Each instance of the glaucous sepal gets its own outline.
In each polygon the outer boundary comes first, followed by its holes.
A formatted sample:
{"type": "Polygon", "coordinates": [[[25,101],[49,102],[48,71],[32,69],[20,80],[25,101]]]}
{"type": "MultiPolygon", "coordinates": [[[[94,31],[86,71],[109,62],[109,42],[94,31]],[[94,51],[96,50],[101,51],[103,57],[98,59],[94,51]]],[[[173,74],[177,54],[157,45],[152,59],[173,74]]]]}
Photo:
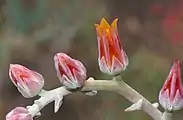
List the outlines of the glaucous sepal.
{"type": "Polygon", "coordinates": [[[107,66],[107,64],[105,58],[103,57],[100,59],[98,59],[99,67],[102,72],[109,75],[113,75],[114,76],[118,74],[122,71],[125,71],[127,66],[128,66],[129,63],[128,58],[125,52],[122,50],[122,55],[124,56],[124,60],[122,64],[121,60],[120,62],[114,55],[112,61],[112,66],[107,66]]]}

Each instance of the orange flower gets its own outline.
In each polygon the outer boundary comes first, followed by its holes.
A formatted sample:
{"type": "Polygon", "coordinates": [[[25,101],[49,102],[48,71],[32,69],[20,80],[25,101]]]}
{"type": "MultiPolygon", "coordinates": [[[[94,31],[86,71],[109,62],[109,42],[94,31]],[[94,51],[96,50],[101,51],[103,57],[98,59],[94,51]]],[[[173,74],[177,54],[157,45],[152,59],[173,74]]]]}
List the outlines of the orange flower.
{"type": "Polygon", "coordinates": [[[95,24],[97,35],[98,43],[98,47],[99,55],[98,59],[100,70],[105,73],[110,75],[114,75],[118,74],[122,71],[125,70],[128,65],[128,58],[125,52],[123,50],[120,41],[117,28],[117,23],[118,19],[116,19],[112,22],[111,27],[107,22],[104,18],[103,18],[100,23],[101,24],[95,24]]]}

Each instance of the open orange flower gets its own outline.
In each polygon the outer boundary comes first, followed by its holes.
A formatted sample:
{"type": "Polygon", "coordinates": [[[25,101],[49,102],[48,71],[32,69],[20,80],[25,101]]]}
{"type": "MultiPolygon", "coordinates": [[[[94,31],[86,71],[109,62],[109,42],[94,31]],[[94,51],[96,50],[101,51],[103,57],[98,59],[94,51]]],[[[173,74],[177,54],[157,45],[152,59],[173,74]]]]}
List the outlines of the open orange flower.
{"type": "Polygon", "coordinates": [[[100,70],[104,73],[111,75],[116,75],[120,73],[121,71],[125,70],[128,65],[128,58],[125,52],[124,52],[120,43],[120,41],[117,28],[117,23],[118,19],[116,19],[112,22],[111,27],[107,22],[104,18],[103,18],[100,23],[95,25],[97,33],[98,45],[99,56],[98,59],[100,70]]]}

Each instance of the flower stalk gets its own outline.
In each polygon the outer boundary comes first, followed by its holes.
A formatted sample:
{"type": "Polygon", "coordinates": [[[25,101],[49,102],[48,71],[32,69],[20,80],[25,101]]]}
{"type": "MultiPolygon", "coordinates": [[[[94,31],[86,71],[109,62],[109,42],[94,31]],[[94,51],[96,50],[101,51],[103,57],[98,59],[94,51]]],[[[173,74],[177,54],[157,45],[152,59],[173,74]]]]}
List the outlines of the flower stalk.
{"type": "Polygon", "coordinates": [[[155,120],[172,120],[171,118],[172,114],[167,111],[173,111],[181,109],[183,106],[183,88],[181,80],[179,61],[175,61],[173,66],[168,77],[159,93],[159,101],[162,106],[165,110],[164,114],[158,109],[159,103],[152,103],[131,87],[123,81],[120,75],[122,71],[126,69],[129,63],[128,58],[122,47],[118,33],[117,26],[117,19],[114,20],[110,26],[105,19],[102,19],[100,23],[95,25],[97,34],[98,48],[98,59],[99,67],[102,72],[111,76],[116,76],[111,80],[94,80],[92,77],[86,80],[87,76],[87,72],[85,67],[81,62],[77,60],[72,58],[64,53],[58,53],[54,56],[54,60],[56,72],[58,77],[60,81],[63,86],[47,91],[43,90],[44,83],[44,79],[42,75],[21,65],[15,64],[10,64],[9,74],[10,78],[19,91],[24,97],[29,98],[39,95],[40,97],[39,99],[34,101],[33,105],[25,107],[18,107],[9,112],[6,117],[6,120],[32,120],[36,117],[41,115],[40,111],[47,105],[52,102],[54,102],[54,112],[56,113],[62,105],[64,96],[65,96],[79,90],[87,95],[96,95],[98,90],[102,90],[115,92],[124,97],[128,100],[133,103],[133,104],[124,111],[127,112],[141,110],[145,112],[155,120]]]}
{"type": "Polygon", "coordinates": [[[167,111],[166,110],[163,114],[162,119],[160,120],[172,120],[172,113],[171,113],[167,111]]]}
{"type": "Polygon", "coordinates": [[[71,93],[72,92],[68,91],[65,87],[61,87],[48,91],[43,91],[39,94],[40,98],[37,100],[35,100],[33,105],[31,106],[27,106],[28,111],[29,111],[33,118],[34,117],[38,115],[39,115],[40,110],[44,108],[45,106],[54,101],[55,101],[55,108],[54,112],[56,113],[59,109],[59,107],[60,107],[62,103],[63,97],[64,96],[71,93]]]}
{"type": "MultiPolygon", "coordinates": [[[[93,78],[89,78],[85,83],[85,84],[81,91],[96,90],[103,90],[116,92],[120,95],[123,96],[131,102],[135,104],[136,103],[141,99],[142,99],[142,105],[141,110],[142,110],[148,114],[155,120],[161,120],[162,116],[162,113],[155,107],[145,98],[132,88],[125,83],[124,81],[120,80],[121,81],[111,80],[93,80],[93,78]]],[[[42,95],[40,95],[41,97],[40,99],[36,100],[34,104],[32,106],[28,106],[29,109],[28,109],[33,117],[34,117],[39,113],[41,109],[51,102],[55,101],[55,97],[56,99],[57,97],[55,93],[59,93],[59,95],[63,97],[64,96],[69,94],[72,92],[68,91],[65,87],[60,87],[46,92],[42,95]]]]}

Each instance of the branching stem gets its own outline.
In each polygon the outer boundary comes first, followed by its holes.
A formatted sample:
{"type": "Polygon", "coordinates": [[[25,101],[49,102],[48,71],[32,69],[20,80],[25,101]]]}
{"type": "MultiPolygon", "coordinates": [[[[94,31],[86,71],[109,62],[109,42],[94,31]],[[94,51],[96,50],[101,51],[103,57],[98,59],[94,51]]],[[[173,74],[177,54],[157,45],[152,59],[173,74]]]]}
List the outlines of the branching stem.
{"type": "MultiPolygon", "coordinates": [[[[128,85],[123,81],[118,79],[119,80],[93,80],[93,78],[89,78],[85,83],[85,84],[81,91],[96,90],[100,90],[111,91],[115,92],[124,97],[128,100],[134,104],[141,103],[142,105],[137,109],[143,111],[150,115],[154,120],[171,120],[165,112],[164,114],[160,111],[144,97],[135,90],[128,85]],[[165,117],[163,119],[163,116],[167,116],[165,117]],[[141,101],[143,102],[139,102],[139,100],[141,101]]],[[[48,91],[43,91],[43,93],[39,95],[41,96],[40,99],[36,100],[32,106],[28,106],[28,109],[31,114],[33,117],[39,114],[40,110],[44,107],[51,102],[58,100],[58,98],[59,96],[60,104],[59,108],[60,107],[62,103],[61,101],[62,101],[63,96],[70,94],[72,92],[68,91],[65,87],[61,87],[48,91]]],[[[57,111],[56,109],[55,113],[57,111]]],[[[57,106],[58,108],[58,105],[57,106]]]]}

